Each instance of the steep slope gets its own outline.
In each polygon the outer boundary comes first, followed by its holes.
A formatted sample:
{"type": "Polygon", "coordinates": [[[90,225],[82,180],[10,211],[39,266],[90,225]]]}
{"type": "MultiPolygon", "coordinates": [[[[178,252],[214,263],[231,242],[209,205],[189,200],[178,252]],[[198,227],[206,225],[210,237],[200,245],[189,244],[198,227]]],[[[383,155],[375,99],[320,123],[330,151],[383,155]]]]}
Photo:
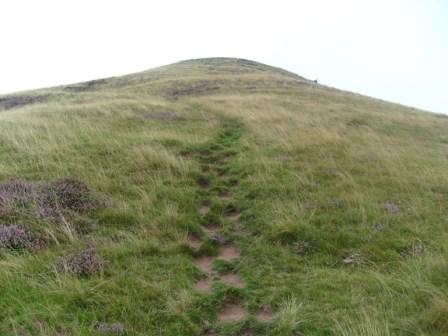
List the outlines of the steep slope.
{"type": "Polygon", "coordinates": [[[86,335],[112,333],[132,335],[445,335],[448,331],[447,264],[448,130],[448,118],[323,86],[281,69],[246,60],[217,58],[185,61],[136,74],[0,97],[0,335],[86,335]]]}

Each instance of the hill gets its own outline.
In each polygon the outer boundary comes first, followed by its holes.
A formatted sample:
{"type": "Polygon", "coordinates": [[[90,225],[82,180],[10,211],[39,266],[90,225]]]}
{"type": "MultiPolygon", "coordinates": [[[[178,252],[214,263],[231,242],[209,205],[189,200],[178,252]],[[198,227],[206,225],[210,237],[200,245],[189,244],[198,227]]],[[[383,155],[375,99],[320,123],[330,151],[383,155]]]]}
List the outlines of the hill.
{"type": "Polygon", "coordinates": [[[0,96],[0,335],[9,335],[315,335],[446,335],[448,331],[447,262],[448,122],[447,117],[327,87],[281,69],[242,59],[215,58],[185,61],[134,74],[4,96],[0,96]]]}

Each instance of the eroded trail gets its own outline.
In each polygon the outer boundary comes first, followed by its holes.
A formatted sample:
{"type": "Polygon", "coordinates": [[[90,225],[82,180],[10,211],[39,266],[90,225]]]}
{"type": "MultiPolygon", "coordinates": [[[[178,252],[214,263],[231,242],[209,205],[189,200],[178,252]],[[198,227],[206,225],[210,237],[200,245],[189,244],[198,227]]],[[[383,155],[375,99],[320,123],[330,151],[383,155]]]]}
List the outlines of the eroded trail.
{"type": "Polygon", "coordinates": [[[237,165],[233,164],[240,152],[239,140],[243,133],[244,127],[238,120],[227,119],[222,122],[222,129],[214,140],[203,146],[192,151],[193,157],[199,161],[201,172],[197,179],[198,206],[197,213],[200,224],[199,232],[190,233],[188,237],[188,244],[194,256],[193,262],[198,271],[198,276],[192,286],[195,291],[203,297],[203,304],[213,310],[212,319],[204,319],[200,322],[203,326],[202,335],[210,336],[219,334],[252,335],[252,328],[254,323],[264,323],[269,322],[269,312],[250,308],[246,305],[251,292],[246,283],[244,275],[240,274],[241,260],[245,257],[241,247],[245,239],[250,239],[250,235],[247,231],[239,204],[238,199],[244,193],[239,193],[240,183],[240,173],[237,165]]]}

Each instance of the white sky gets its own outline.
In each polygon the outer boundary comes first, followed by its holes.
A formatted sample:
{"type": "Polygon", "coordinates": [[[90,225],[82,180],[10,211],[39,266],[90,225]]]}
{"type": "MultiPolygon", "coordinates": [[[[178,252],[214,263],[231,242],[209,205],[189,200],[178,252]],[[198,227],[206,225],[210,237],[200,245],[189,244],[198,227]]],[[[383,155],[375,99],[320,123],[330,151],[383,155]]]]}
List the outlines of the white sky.
{"type": "Polygon", "coordinates": [[[140,71],[185,59],[217,56],[242,57],[281,67],[324,84],[438,112],[448,113],[448,0],[308,0],[234,1],[190,0],[186,1],[166,0],[162,1],[112,0],[0,0],[0,93],[64,84],[140,71]]]}

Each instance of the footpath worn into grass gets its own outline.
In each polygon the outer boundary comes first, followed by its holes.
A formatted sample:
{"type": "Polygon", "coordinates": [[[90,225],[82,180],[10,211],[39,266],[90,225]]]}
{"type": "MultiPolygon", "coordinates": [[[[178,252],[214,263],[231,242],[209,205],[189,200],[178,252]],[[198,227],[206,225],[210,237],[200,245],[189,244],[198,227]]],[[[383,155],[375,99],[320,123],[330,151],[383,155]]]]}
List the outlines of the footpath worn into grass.
{"type": "Polygon", "coordinates": [[[448,334],[448,219],[448,118],[323,86],[286,71],[247,60],[216,58],[186,61],[132,75],[27,92],[0,97],[0,335],[86,335],[233,336],[359,335],[440,336],[448,334]]]}
{"type": "Polygon", "coordinates": [[[241,263],[241,247],[246,247],[250,238],[241,216],[241,212],[244,202],[237,198],[244,194],[239,191],[242,176],[238,168],[232,165],[233,159],[240,154],[240,145],[239,141],[244,128],[240,121],[234,119],[224,119],[217,137],[210,142],[206,144],[187,152],[200,162],[201,173],[197,178],[199,202],[198,209],[200,226],[192,226],[192,231],[188,236],[188,244],[192,251],[194,258],[194,263],[200,272],[192,287],[200,294],[201,306],[208,307],[200,316],[203,335],[233,335],[237,333],[246,335],[265,334],[269,329],[268,322],[272,321],[272,314],[269,307],[256,307],[253,288],[248,288],[244,278],[240,275],[241,263]]]}

